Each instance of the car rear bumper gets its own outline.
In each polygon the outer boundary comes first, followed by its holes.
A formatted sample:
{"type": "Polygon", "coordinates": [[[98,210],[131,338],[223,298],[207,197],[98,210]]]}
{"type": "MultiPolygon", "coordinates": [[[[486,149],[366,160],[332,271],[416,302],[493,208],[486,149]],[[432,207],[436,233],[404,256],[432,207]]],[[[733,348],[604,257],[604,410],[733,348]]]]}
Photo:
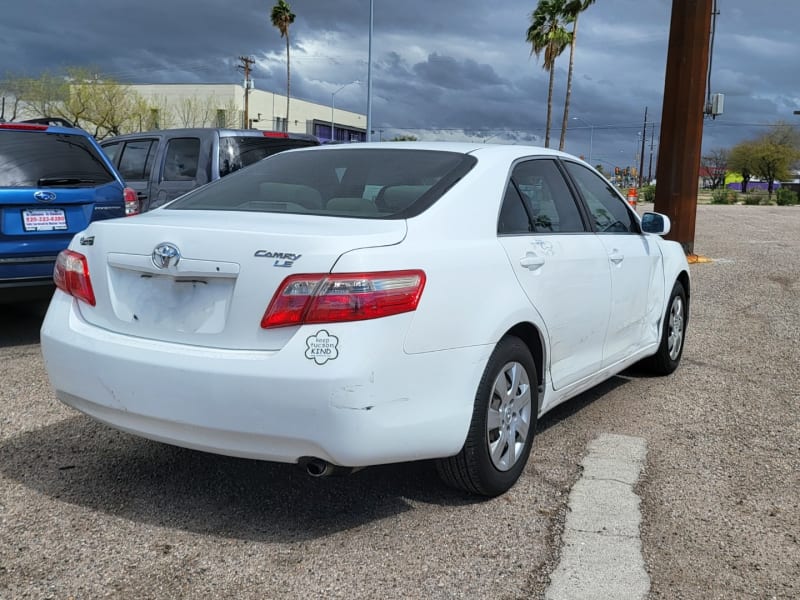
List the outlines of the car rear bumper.
{"type": "MultiPolygon", "coordinates": [[[[280,351],[227,350],[153,341],[116,334],[86,323],[76,308],[76,301],[59,290],[54,296],[42,328],[41,344],[49,377],[59,400],[109,425],[154,440],[220,454],[291,463],[310,457],[354,467],[455,455],[464,443],[472,413],[474,394],[492,347],[483,346],[412,355],[402,352],[402,337],[387,345],[362,324],[343,324],[327,327],[338,336],[338,357],[322,364],[306,359],[307,340],[326,326],[303,326],[280,351]]],[[[398,326],[405,329],[411,315],[399,315],[398,326]]]]}

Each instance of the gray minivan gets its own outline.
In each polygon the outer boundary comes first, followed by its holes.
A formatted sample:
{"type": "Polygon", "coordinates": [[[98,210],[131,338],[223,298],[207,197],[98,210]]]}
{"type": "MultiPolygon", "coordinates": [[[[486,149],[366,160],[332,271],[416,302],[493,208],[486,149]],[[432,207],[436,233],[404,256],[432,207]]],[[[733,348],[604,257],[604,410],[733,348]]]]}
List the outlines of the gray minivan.
{"type": "Polygon", "coordinates": [[[101,146],[128,186],[136,191],[142,212],[160,206],[201,185],[217,179],[271,155],[288,149],[319,145],[319,140],[312,135],[256,130],[243,130],[212,128],[187,128],[158,130],[124,135],[102,141],[101,146]]]}

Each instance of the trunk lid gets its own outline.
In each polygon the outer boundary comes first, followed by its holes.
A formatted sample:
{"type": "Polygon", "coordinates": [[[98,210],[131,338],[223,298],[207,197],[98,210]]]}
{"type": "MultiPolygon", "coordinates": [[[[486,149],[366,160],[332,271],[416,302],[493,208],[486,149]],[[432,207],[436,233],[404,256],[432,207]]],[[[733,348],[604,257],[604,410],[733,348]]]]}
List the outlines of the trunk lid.
{"type": "Polygon", "coordinates": [[[267,330],[260,329],[260,321],[273,295],[285,278],[294,273],[329,273],[342,253],[355,249],[398,244],[406,235],[406,223],[402,220],[355,219],[286,214],[209,211],[157,211],[130,218],[94,224],[73,242],[72,249],[86,255],[97,303],[95,307],[79,302],[81,313],[88,322],[111,331],[149,339],[200,346],[234,349],[279,350],[294,333],[295,327],[267,330]]]}

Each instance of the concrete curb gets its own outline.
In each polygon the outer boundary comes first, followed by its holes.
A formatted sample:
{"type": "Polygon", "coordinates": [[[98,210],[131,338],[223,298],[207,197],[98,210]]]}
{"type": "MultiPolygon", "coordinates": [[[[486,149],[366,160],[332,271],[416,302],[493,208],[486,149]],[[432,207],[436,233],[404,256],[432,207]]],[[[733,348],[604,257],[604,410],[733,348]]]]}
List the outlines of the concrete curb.
{"type": "Polygon", "coordinates": [[[551,583],[545,594],[546,600],[605,600],[612,598],[619,600],[642,600],[649,593],[650,583],[642,555],[639,529],[641,521],[640,499],[632,490],[638,480],[646,455],[646,441],[641,438],[608,434],[603,434],[589,444],[587,454],[582,462],[583,474],[570,493],[567,518],[563,537],[560,563],[551,576],[551,583]]]}

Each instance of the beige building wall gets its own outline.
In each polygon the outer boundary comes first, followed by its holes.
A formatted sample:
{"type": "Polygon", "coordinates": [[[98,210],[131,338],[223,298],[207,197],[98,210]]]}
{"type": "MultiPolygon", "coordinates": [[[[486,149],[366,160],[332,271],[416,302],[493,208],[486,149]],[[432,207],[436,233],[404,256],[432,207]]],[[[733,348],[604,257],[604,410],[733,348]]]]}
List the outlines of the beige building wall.
{"type": "MultiPolygon", "coordinates": [[[[219,127],[244,128],[244,86],[232,84],[138,84],[129,86],[149,102],[158,128],[192,127],[219,127]]],[[[366,130],[366,115],[331,107],[299,99],[291,98],[288,131],[316,135],[324,140],[330,139],[330,124],[333,116],[337,131],[337,141],[363,141],[366,130]]],[[[264,130],[284,130],[286,118],[286,95],[251,88],[249,96],[249,117],[252,128],[264,130]]]]}

